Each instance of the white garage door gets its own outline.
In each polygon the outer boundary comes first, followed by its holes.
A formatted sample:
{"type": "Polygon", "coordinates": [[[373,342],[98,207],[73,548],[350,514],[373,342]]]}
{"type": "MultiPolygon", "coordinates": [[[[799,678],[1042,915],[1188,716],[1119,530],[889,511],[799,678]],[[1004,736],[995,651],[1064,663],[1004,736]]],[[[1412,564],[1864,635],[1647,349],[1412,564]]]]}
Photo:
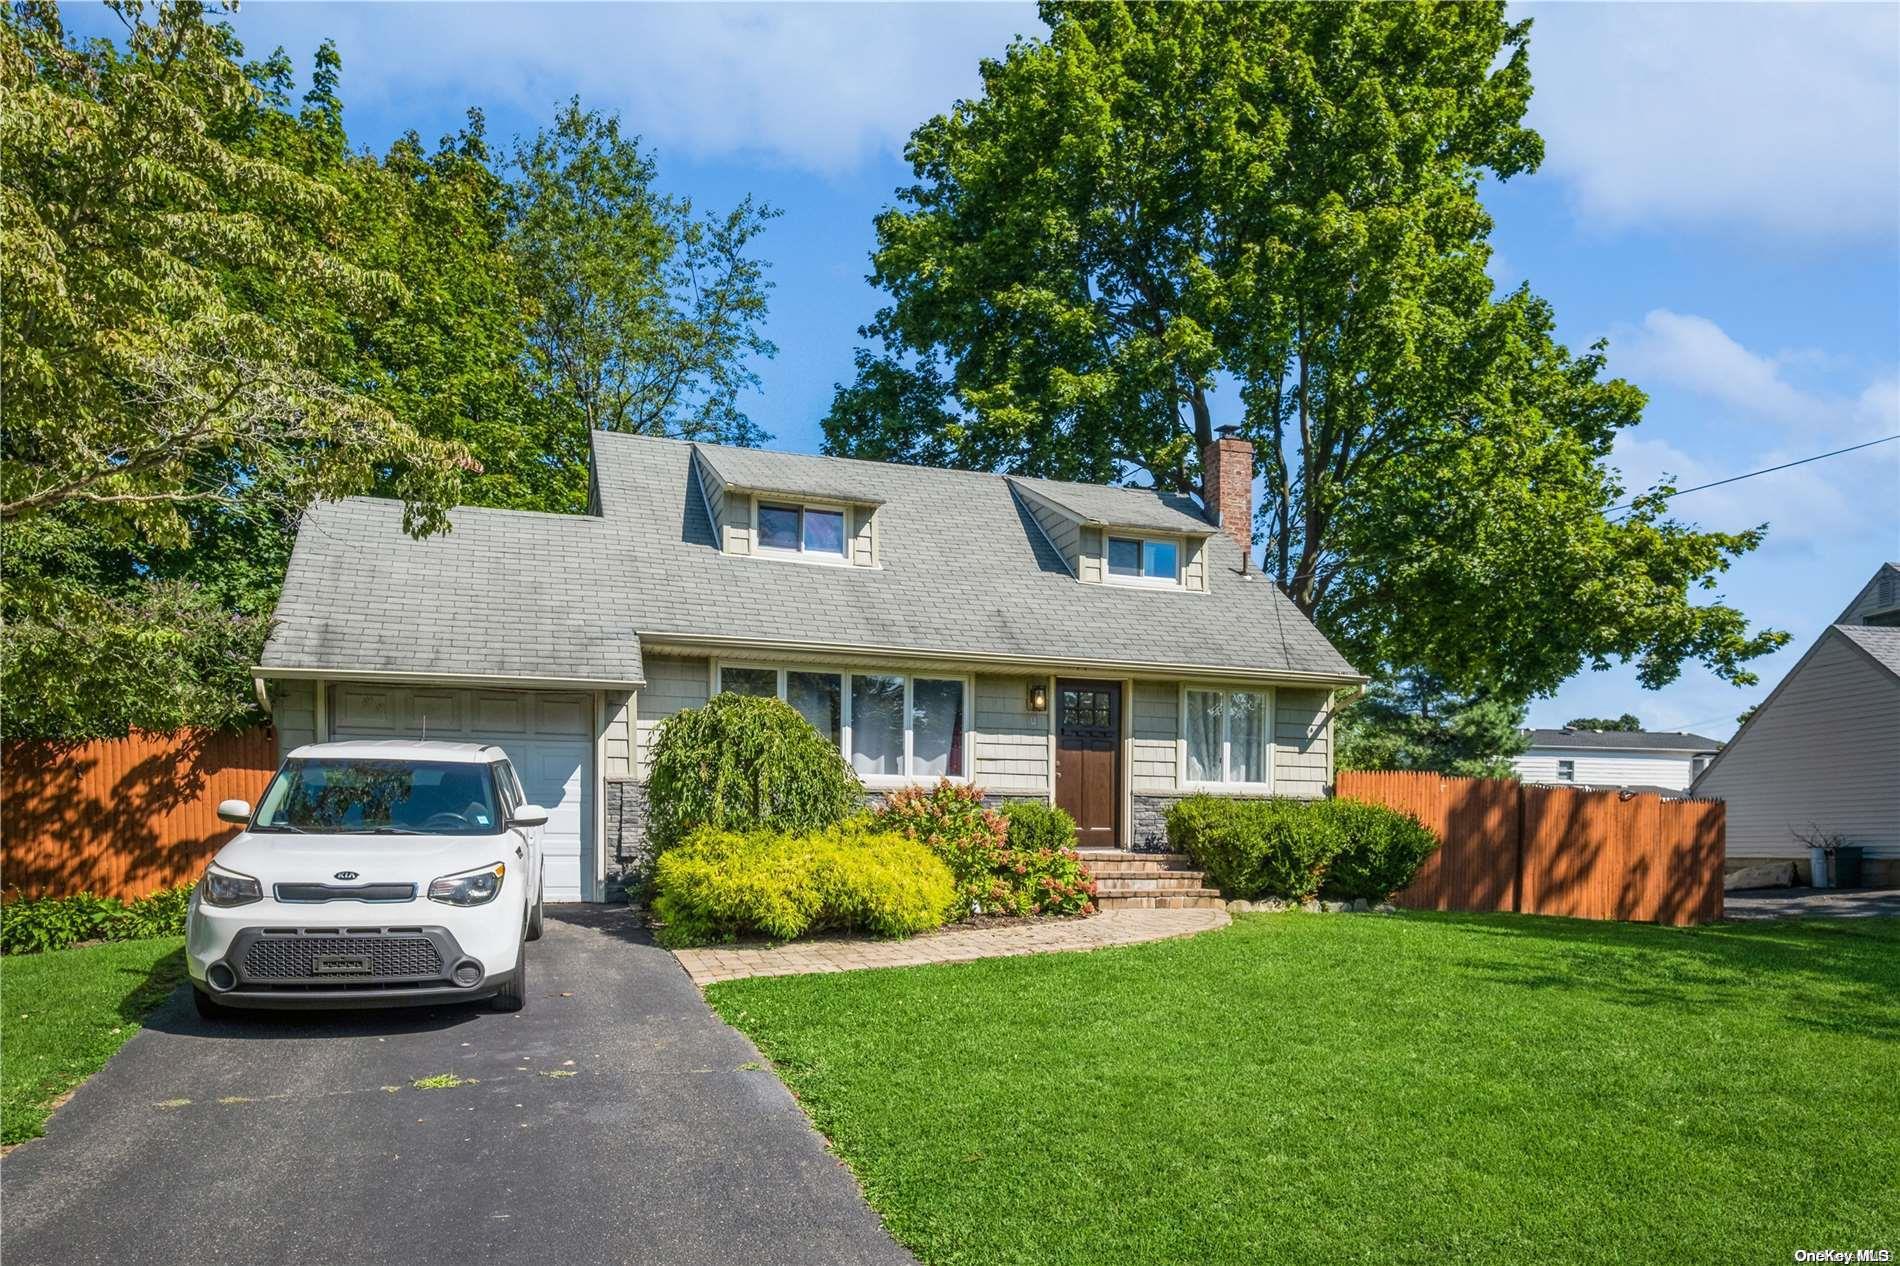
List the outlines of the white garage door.
{"type": "Polygon", "coordinates": [[[332,739],[423,738],[497,745],[510,756],[529,800],[551,811],[542,839],[546,901],[590,900],[592,873],[592,696],[583,694],[475,689],[418,688],[364,683],[338,683],[329,687],[330,729],[332,739]]]}

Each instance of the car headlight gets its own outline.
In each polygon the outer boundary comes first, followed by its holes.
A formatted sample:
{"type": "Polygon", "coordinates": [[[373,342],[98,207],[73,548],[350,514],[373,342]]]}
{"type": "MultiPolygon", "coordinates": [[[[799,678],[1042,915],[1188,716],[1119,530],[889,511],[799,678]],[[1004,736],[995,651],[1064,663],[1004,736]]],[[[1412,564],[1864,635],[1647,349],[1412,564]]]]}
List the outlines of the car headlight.
{"type": "Polygon", "coordinates": [[[497,862],[477,869],[443,876],[432,880],[427,891],[429,899],[459,906],[473,906],[492,901],[500,892],[506,869],[503,863],[497,862]]]}
{"type": "Polygon", "coordinates": [[[262,900],[261,883],[255,878],[225,870],[214,864],[206,869],[201,885],[201,899],[205,904],[216,907],[235,907],[262,900]]]}

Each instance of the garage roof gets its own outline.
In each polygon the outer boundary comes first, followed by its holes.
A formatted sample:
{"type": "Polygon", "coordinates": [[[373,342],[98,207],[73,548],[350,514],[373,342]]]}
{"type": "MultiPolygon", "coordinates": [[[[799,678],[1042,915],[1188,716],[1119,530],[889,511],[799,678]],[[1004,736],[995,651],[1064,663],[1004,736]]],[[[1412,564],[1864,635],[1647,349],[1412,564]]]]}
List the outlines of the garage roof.
{"type": "MultiPolygon", "coordinates": [[[[1001,475],[748,451],[742,479],[753,486],[816,488],[811,464],[826,465],[825,486],[878,505],[879,566],[825,567],[721,552],[692,470],[693,443],[599,432],[594,436],[599,517],[457,509],[450,535],[419,542],[403,535],[398,503],[358,498],[320,507],[305,518],[264,662],[265,670],[395,670],[637,682],[641,642],[765,645],[858,652],[1356,681],[1359,675],[1266,576],[1244,568],[1239,547],[1222,532],[1207,537],[1208,590],[1204,593],[1078,582],[1001,475]]],[[[1090,503],[1120,522],[1147,522],[1133,514],[1186,513],[1142,489],[1091,489],[1090,503]],[[1130,498],[1126,512],[1097,498],[1130,498]]],[[[700,446],[733,470],[728,450],[700,446]]]]}

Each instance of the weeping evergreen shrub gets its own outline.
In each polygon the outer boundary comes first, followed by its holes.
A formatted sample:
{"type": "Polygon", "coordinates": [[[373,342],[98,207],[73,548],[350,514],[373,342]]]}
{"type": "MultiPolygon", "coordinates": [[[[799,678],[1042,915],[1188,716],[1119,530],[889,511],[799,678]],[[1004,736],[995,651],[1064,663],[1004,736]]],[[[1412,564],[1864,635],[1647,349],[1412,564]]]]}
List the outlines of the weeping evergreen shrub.
{"type": "Polygon", "coordinates": [[[664,853],[697,828],[708,827],[741,834],[762,831],[799,833],[823,830],[864,809],[864,789],[835,746],[792,707],[777,699],[722,693],[700,708],[681,711],[661,724],[649,771],[649,834],[657,852],[664,853]]]}

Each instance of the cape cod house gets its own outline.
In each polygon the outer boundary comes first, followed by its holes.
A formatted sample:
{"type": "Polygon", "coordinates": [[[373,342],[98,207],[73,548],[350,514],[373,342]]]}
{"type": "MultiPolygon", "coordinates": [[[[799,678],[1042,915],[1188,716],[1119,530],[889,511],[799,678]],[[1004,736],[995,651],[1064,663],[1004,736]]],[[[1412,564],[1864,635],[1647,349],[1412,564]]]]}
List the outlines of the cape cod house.
{"type": "Polygon", "coordinates": [[[1364,680],[1249,559],[1252,447],[1223,436],[1206,453],[1211,506],[1160,492],[772,452],[604,433],[594,436],[590,513],[577,515],[457,508],[450,533],[419,541],[404,534],[400,503],[361,497],[315,507],[302,523],[258,679],[270,702],[282,748],[323,739],[424,736],[497,743],[513,757],[530,796],[554,810],[547,829],[548,900],[601,900],[616,879],[645,862],[645,771],[655,734],[668,717],[725,689],[779,695],[830,736],[872,791],[944,778],[972,780],[996,798],[1050,798],[1075,816],[1082,845],[1159,849],[1165,808],[1184,793],[1320,796],[1332,779],[1334,692],[1364,680]]]}

